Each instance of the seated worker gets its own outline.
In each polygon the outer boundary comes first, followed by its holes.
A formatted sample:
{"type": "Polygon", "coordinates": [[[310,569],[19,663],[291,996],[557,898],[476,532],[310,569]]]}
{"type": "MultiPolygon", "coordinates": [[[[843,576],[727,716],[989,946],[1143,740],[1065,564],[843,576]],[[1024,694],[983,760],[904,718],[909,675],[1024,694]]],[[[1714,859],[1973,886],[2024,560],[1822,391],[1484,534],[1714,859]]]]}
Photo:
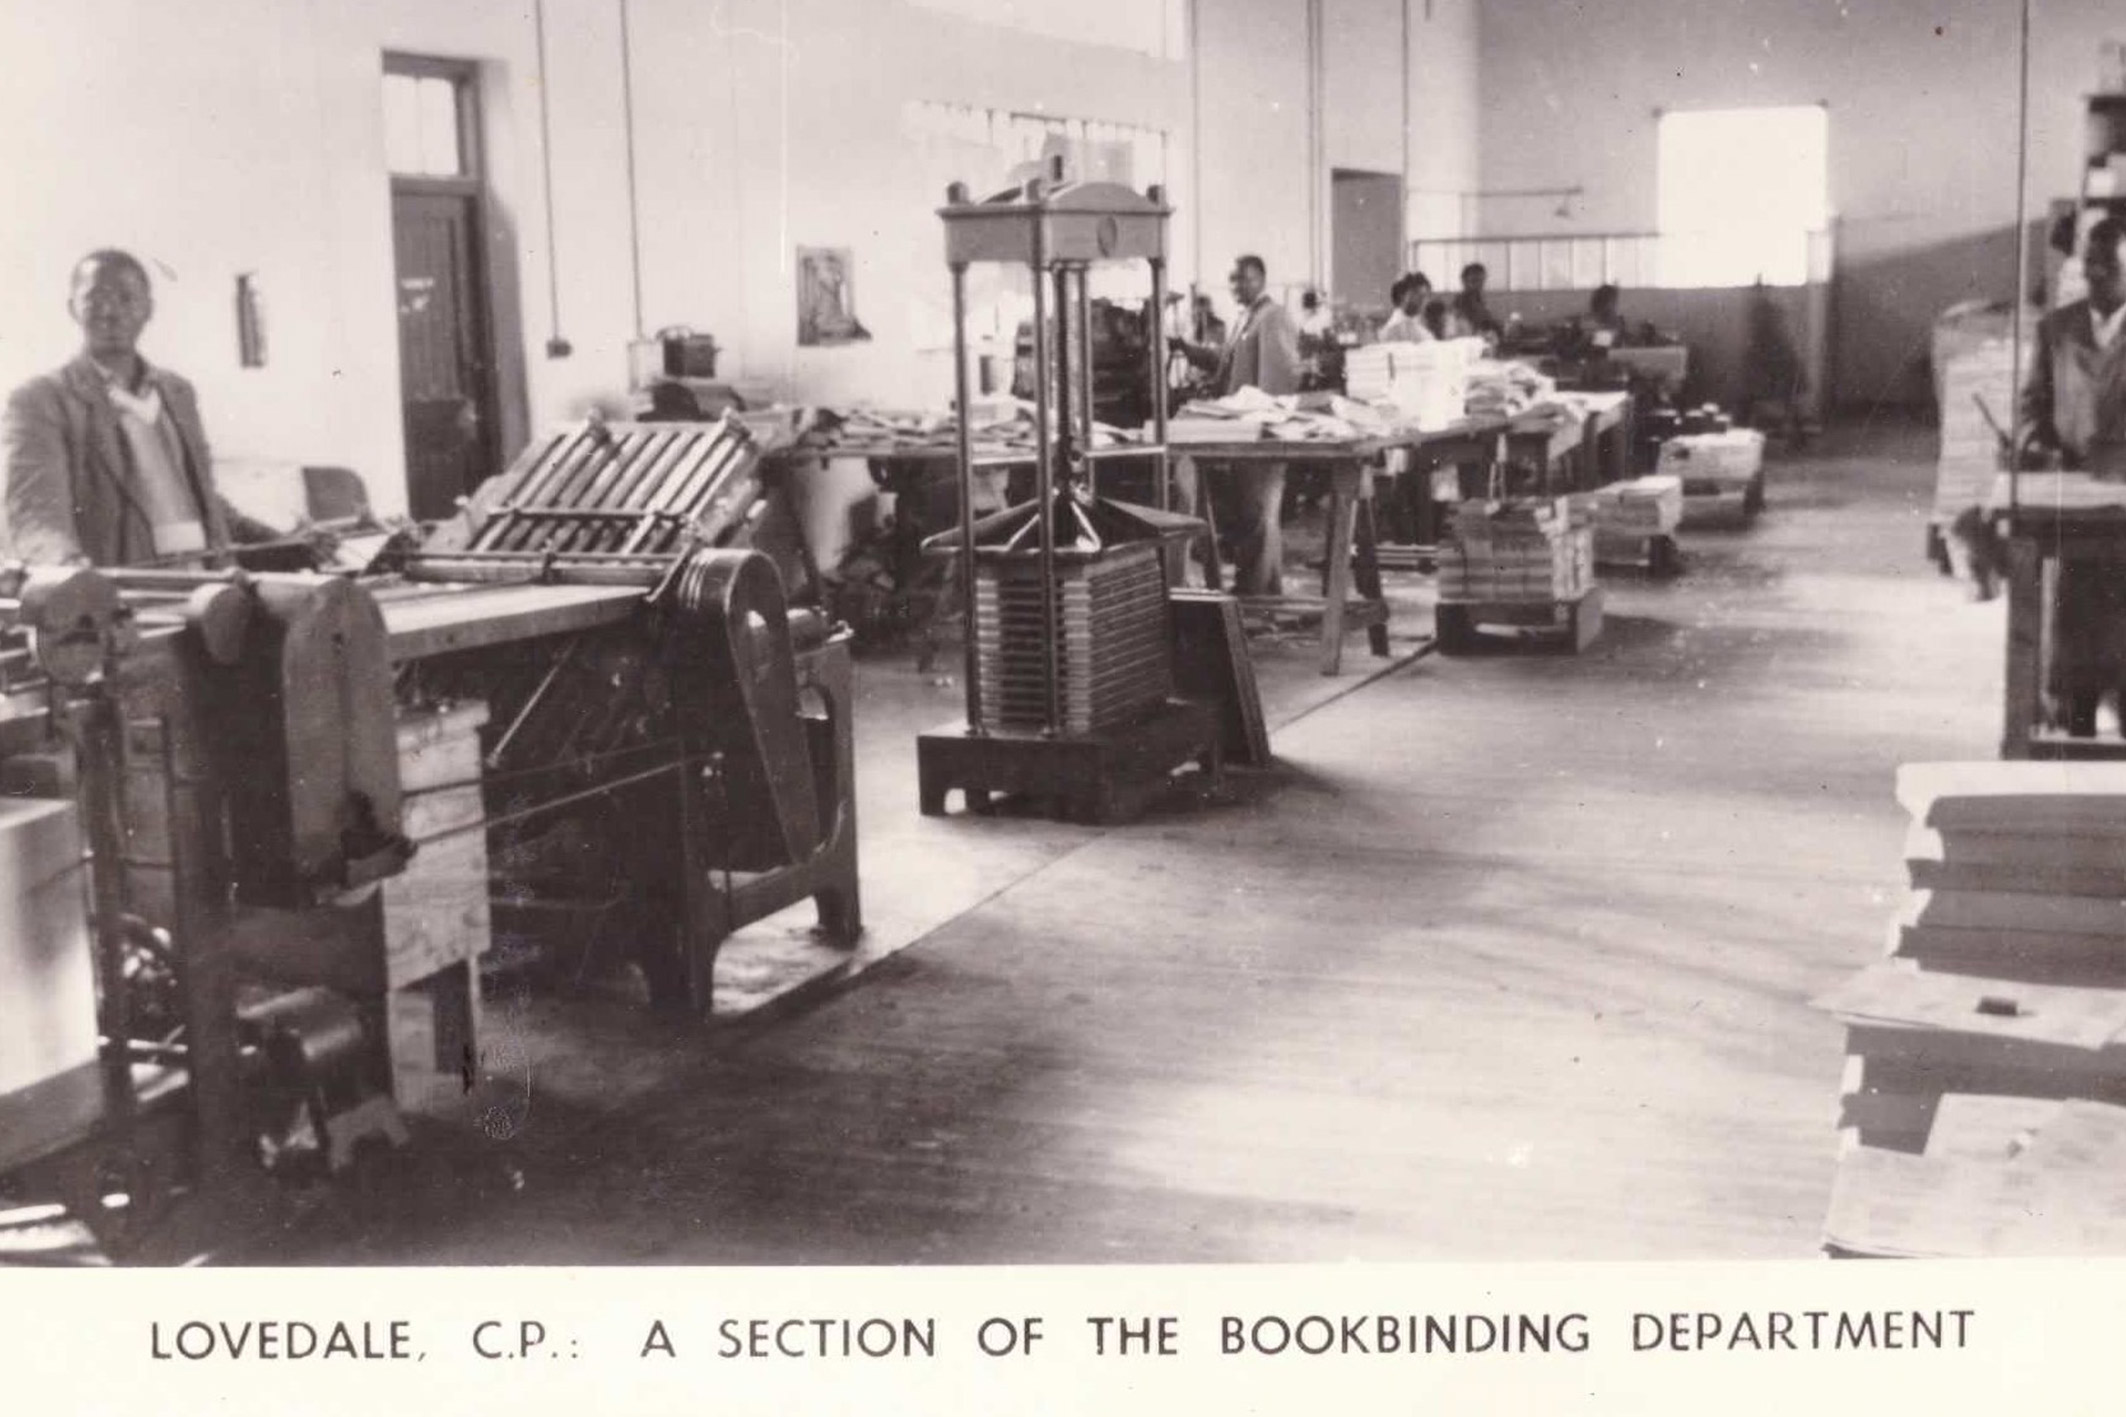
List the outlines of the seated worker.
{"type": "Polygon", "coordinates": [[[1627,325],[1620,312],[1621,289],[1614,284],[1603,284],[1592,293],[1582,330],[1586,344],[1591,350],[1604,351],[1624,345],[1628,337],[1627,325]]]}
{"type": "Polygon", "coordinates": [[[1479,336],[1495,342],[1504,328],[1489,310],[1485,301],[1484,293],[1488,278],[1487,268],[1481,263],[1472,262],[1463,268],[1460,275],[1461,291],[1453,300],[1452,313],[1458,326],[1457,334],[1479,336]]]}
{"type": "Polygon", "coordinates": [[[1432,289],[1430,282],[1422,273],[1410,273],[1399,278],[1391,288],[1391,300],[1395,308],[1377,335],[1381,342],[1407,341],[1421,343],[1438,338],[1436,331],[1426,323],[1427,303],[1431,303],[1432,289]]]}
{"type": "MultiPolygon", "coordinates": [[[[2126,220],[2113,216],[2098,221],[2088,232],[2083,256],[2087,295],[2046,315],[2037,326],[2031,371],[2021,398],[2018,447],[2026,450],[2024,467],[2048,462],[2107,481],[2126,482],[2126,220]]],[[[2076,737],[2093,736],[2099,701],[2117,695],[2126,721],[2126,553],[2105,557],[2060,559],[2049,684],[2054,719],[2076,737]]]]}
{"type": "Polygon", "coordinates": [[[1317,290],[1310,288],[1302,292],[1301,303],[1300,334],[1304,338],[1320,339],[1329,337],[1333,333],[1330,313],[1323,305],[1320,294],[1317,290]]]}
{"type": "Polygon", "coordinates": [[[278,532],[235,511],[215,491],[208,448],[193,387],[173,372],[153,367],[137,352],[138,339],[153,313],[152,287],[143,265],[126,251],[93,251],[74,268],[69,310],[84,334],[82,351],[73,361],[14,390],[0,424],[0,455],[5,467],[4,516],[0,516],[0,553],[33,564],[199,564],[221,560],[232,543],[274,540],[278,532]]]}
{"type": "MultiPolygon", "coordinates": [[[[1275,396],[1299,392],[1301,365],[1297,326],[1289,313],[1267,292],[1266,265],[1258,255],[1238,256],[1229,279],[1240,315],[1232,336],[1221,349],[1193,342],[1182,346],[1190,362],[1215,371],[1214,395],[1223,397],[1250,385],[1275,396]]],[[[1279,521],[1286,471],[1284,463],[1247,463],[1223,469],[1212,484],[1217,520],[1231,546],[1236,588],[1243,595],[1273,595],[1281,592],[1282,544],[1279,521]]],[[[1196,487],[1182,485],[1183,506],[1198,505],[1196,487]]]]}
{"type": "Polygon", "coordinates": [[[1228,333],[1225,323],[1216,313],[1209,295],[1197,294],[1193,302],[1193,342],[1215,349],[1222,348],[1226,342],[1228,333]]]}

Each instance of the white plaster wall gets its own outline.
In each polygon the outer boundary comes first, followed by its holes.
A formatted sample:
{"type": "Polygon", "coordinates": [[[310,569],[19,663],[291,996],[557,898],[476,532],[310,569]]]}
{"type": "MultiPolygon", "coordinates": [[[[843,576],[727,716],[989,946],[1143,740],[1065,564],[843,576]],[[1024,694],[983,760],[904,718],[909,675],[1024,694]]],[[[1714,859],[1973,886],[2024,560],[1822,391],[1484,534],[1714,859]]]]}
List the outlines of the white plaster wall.
{"type": "MultiPolygon", "coordinates": [[[[147,352],[198,382],[216,451],[234,461],[348,464],[365,474],[380,506],[404,505],[390,220],[378,78],[386,49],[479,61],[496,270],[507,287],[501,378],[523,390],[533,425],[624,402],[632,311],[619,0],[547,0],[555,238],[546,240],[533,20],[527,0],[75,0],[0,6],[0,53],[15,56],[0,102],[0,385],[62,362],[79,342],[64,309],[66,275],[77,256],[98,244],[132,247],[163,271],[147,352]],[[270,360],[256,371],[237,367],[233,282],[248,270],[263,291],[270,360]],[[547,358],[549,270],[557,267],[567,359],[547,358]]],[[[900,128],[903,105],[917,99],[1092,118],[1170,130],[1178,283],[1190,278],[1197,221],[1216,289],[1234,252],[1259,249],[1279,272],[1302,279],[1307,255],[1305,0],[1202,0],[1203,191],[1191,190],[1189,62],[1050,37],[901,0],[631,0],[644,328],[682,323],[713,332],[728,351],[724,371],[803,401],[940,402],[950,384],[943,358],[917,352],[922,303],[940,300],[946,284],[932,183],[918,181],[900,128]],[[875,337],[868,345],[797,349],[792,249],[801,243],[851,248],[858,313],[875,337]]],[[[1360,29],[1335,28],[1347,0],[1329,0],[1329,28],[1365,54],[1368,78],[1323,120],[1343,152],[1396,162],[1398,107],[1378,91],[1401,26],[1396,4],[1349,0],[1360,29]]],[[[1431,172],[1466,174],[1471,150],[1457,108],[1473,91],[1474,54],[1452,19],[1418,45],[1416,71],[1427,74],[1417,158],[1431,172]]],[[[1434,0],[1442,17],[1462,16],[1474,0],[1434,0]]]]}
{"type": "MultiPolygon", "coordinates": [[[[1830,196],[1839,220],[1833,375],[1843,402],[1925,399],[1926,327],[1940,308],[1973,295],[2006,298],[2013,283],[2018,5],[1997,0],[1938,0],[1926,5],[1856,0],[1553,0],[1485,6],[1481,22],[1483,185],[1497,188],[1584,185],[1571,222],[1556,220],[1549,203],[1491,202],[1481,208],[1480,227],[1489,234],[1651,229],[1656,216],[1656,110],[1826,102],[1831,113],[1830,196]]],[[[2032,208],[2074,189],[2081,142],[2081,96],[2094,85],[2099,41],[2126,37],[2126,13],[2112,0],[2045,0],[2036,6],[2032,53],[2032,208]]]]}

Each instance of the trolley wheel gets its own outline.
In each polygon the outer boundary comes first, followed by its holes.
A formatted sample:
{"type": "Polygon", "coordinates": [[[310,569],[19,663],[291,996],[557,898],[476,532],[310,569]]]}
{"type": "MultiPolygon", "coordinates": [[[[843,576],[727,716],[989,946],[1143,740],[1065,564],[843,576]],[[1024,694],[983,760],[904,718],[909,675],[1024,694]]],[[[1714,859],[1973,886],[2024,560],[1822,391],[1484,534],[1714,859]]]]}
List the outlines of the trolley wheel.
{"type": "Polygon", "coordinates": [[[1658,579],[1671,579],[1681,572],[1681,558],[1678,546],[1674,538],[1666,534],[1649,538],[1647,558],[1649,576],[1658,579]]]}
{"type": "Polygon", "coordinates": [[[1753,518],[1762,513],[1766,505],[1766,497],[1763,473],[1761,471],[1753,477],[1745,491],[1742,510],[1745,517],[1753,518]]]}

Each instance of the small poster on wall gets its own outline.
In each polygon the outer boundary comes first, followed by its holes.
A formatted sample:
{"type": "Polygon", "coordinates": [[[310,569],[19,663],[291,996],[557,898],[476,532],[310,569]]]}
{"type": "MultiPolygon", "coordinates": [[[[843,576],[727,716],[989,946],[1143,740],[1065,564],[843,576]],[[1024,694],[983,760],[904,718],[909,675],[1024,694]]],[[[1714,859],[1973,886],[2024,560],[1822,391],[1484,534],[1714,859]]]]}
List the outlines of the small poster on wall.
{"type": "Polygon", "coordinates": [[[798,345],[823,346],[867,340],[871,337],[855,316],[851,278],[853,260],[848,248],[821,248],[797,247],[798,345]]]}

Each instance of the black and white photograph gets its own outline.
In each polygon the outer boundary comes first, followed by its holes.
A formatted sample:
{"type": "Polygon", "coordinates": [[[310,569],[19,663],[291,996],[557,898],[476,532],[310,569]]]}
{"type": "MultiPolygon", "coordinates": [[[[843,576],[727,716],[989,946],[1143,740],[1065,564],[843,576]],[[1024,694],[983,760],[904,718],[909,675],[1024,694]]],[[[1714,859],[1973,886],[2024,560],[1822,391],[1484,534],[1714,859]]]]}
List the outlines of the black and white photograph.
{"type": "MultiPolygon", "coordinates": [[[[864,1289],[977,1270],[1004,1293],[980,1353],[1033,1352],[1032,1267],[1065,1266],[1119,1315],[1148,1276],[1219,1266],[1265,1320],[1181,1323],[1210,1354],[1313,1353],[1308,1307],[1279,1311],[1269,1266],[1338,1266],[1357,1290],[1426,1267],[1711,1265],[1745,1287],[1776,1271],[1795,1313],[1608,1314],[1588,1299],[1415,1298],[1365,1332],[1380,1351],[1509,1353],[1873,1349],[1960,1374],[1990,1331],[1954,1261],[2100,1261],[2126,1252],[2126,700],[2126,6],[2073,0],[0,0],[0,1290],[32,1307],[73,1269],[272,1271],[294,1286],[355,1269],[493,1295],[477,1358],[579,1355],[507,1309],[516,1271],[833,1272],[828,1299],[730,1339],[816,1359],[920,1361],[935,1338],[864,1289]]],[[[194,1368],[242,1354],[217,1308],[124,1329],[125,1353],[194,1368]]],[[[1159,1355],[1160,1326],[1099,1328],[1074,1309],[1050,1328],[1159,1355]]],[[[689,1356],[647,1308],[626,1361],[689,1356]]]]}

